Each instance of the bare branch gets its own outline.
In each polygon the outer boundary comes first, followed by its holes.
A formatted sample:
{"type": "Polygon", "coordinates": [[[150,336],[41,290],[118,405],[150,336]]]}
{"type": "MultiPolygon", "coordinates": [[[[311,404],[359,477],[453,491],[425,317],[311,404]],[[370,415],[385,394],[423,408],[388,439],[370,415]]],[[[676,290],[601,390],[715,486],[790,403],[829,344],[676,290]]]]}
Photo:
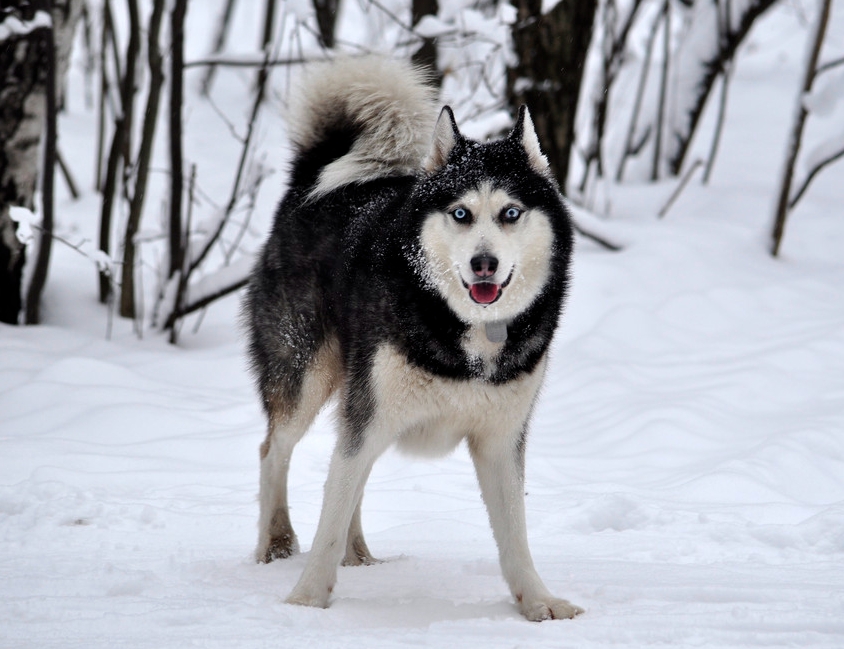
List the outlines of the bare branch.
{"type": "Polygon", "coordinates": [[[184,64],[185,69],[196,67],[207,66],[259,68],[284,66],[301,65],[320,58],[316,56],[312,58],[297,57],[293,58],[278,59],[256,58],[234,58],[230,55],[221,55],[217,57],[208,57],[204,59],[189,61],[184,64]]]}
{"type": "MultiPolygon", "coordinates": [[[[217,54],[222,51],[231,22],[231,18],[234,8],[235,0],[227,0],[223,14],[219,20],[212,51],[213,54],[217,54]]],[[[210,67],[206,71],[201,86],[201,94],[206,97],[209,96],[211,87],[216,69],[216,63],[209,63],[210,67]]]]}
{"type": "Polygon", "coordinates": [[[663,218],[677,199],[691,178],[693,174],[703,163],[702,159],[697,159],[690,167],[663,207],[659,210],[658,215],[659,218],[663,218]]]}
{"type": "Polygon", "coordinates": [[[816,69],[815,77],[821,74],[831,70],[838,66],[844,65],[844,57],[832,60],[820,65],[816,69]]]}
{"type": "MultiPolygon", "coordinates": [[[[253,104],[246,137],[244,141],[238,166],[229,201],[223,215],[213,233],[207,238],[204,246],[190,263],[188,273],[192,273],[204,260],[218,239],[240,196],[241,183],[254,132],[258,114],[264,98],[269,74],[268,66],[264,65],[260,70],[255,98],[253,104]]],[[[267,55],[266,61],[270,60],[267,55]]]]}
{"type": "Polygon", "coordinates": [[[788,141],[785,161],[780,182],[778,199],[774,219],[772,235],[771,255],[776,257],[779,251],[789,210],[789,198],[793,181],[794,169],[799,151],[808,110],[804,104],[803,98],[811,91],[816,74],[817,65],[827,26],[831,7],[831,0],[823,0],[821,4],[805,67],[802,84],[798,96],[798,106],[796,115],[788,141]]]}
{"type": "Polygon", "coordinates": [[[74,200],[80,198],[80,192],[71,172],[65,160],[60,151],[57,148],[55,153],[56,161],[68,187],[69,192],[74,200]]]}
{"type": "Polygon", "coordinates": [[[844,157],[844,149],[833,154],[816,164],[810,171],[798,190],[795,192],[793,197],[789,200],[788,209],[792,210],[808,188],[810,184],[818,173],[824,168],[829,165],[844,157]]]}

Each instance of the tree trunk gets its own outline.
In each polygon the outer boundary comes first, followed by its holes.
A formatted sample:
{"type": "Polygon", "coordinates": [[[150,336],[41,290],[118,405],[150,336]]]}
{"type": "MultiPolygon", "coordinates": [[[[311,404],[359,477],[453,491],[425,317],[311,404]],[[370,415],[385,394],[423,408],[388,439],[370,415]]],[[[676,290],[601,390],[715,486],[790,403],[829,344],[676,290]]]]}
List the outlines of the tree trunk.
{"type": "Polygon", "coordinates": [[[33,199],[37,185],[39,165],[39,147],[44,121],[51,20],[46,0],[40,2],[21,0],[8,7],[4,2],[4,12],[0,20],[6,34],[0,45],[0,113],[4,117],[0,122],[0,322],[18,324],[22,305],[22,276],[26,253],[24,245],[16,238],[16,224],[10,219],[9,208],[15,206],[33,209],[33,199]]]}
{"type": "Polygon", "coordinates": [[[169,127],[171,187],[169,229],[169,254],[170,258],[168,276],[171,277],[182,268],[183,238],[182,213],[182,198],[184,182],[183,174],[182,124],[184,45],[184,23],[187,10],[187,0],[176,0],[171,17],[172,40],[169,127]]]}
{"type": "Polygon", "coordinates": [[[515,67],[508,69],[507,88],[508,101],[514,114],[520,105],[526,104],[530,110],[540,142],[561,187],[565,191],[570,154],[574,139],[574,123],[585,59],[588,49],[598,0],[585,0],[578,2],[561,2],[544,15],[541,11],[542,0],[510,0],[517,11],[517,18],[512,31],[515,52],[518,59],[515,67]]]}
{"type": "Polygon", "coordinates": [[[312,0],[318,27],[318,37],[321,46],[328,49],[334,48],[335,42],[335,29],[339,0],[312,0]]]}
{"type": "MultiPolygon", "coordinates": [[[[412,56],[412,62],[418,66],[428,71],[431,79],[438,88],[442,82],[442,76],[439,71],[438,64],[438,55],[436,41],[432,38],[424,38],[421,46],[416,50],[412,56]]],[[[425,15],[430,15],[436,16],[439,10],[438,0],[412,0],[412,25],[415,27],[425,15]]]]}
{"type": "Polygon", "coordinates": [[[158,117],[158,109],[164,78],[161,53],[158,41],[166,0],[155,0],[148,29],[148,43],[147,52],[151,78],[138,157],[135,166],[135,184],[125,231],[120,304],[120,316],[133,319],[136,315],[135,282],[136,250],[135,237],[139,229],[145,198],[155,131],[158,117]]]}
{"type": "Polygon", "coordinates": [[[37,324],[41,321],[40,312],[41,295],[46,284],[51,254],[54,222],[54,172],[58,162],[57,145],[57,112],[63,101],[64,79],[69,66],[70,53],[76,22],[81,14],[81,3],[76,0],[53,0],[52,5],[52,27],[48,32],[48,41],[46,51],[46,67],[45,112],[43,158],[41,185],[42,221],[35,262],[25,304],[25,324],[37,324]]]}
{"type": "Polygon", "coordinates": [[[29,324],[38,324],[40,320],[40,297],[46,282],[51,252],[54,223],[54,174],[56,163],[56,138],[57,112],[55,31],[52,26],[47,32],[47,42],[45,52],[46,75],[43,162],[41,182],[41,206],[42,216],[41,229],[35,238],[37,245],[35,262],[29,289],[26,296],[24,323],[29,324]]]}
{"type": "MultiPolygon", "coordinates": [[[[103,183],[99,238],[99,249],[110,255],[111,247],[112,213],[119,182],[120,165],[122,161],[128,164],[133,118],[137,63],[140,50],[141,29],[138,6],[136,0],[130,0],[128,4],[130,22],[124,74],[121,80],[120,99],[120,115],[116,120],[103,183]]],[[[107,303],[111,296],[111,277],[107,271],[101,270],[99,274],[99,297],[101,303],[107,303]]],[[[104,11],[106,16],[110,16],[110,3],[106,0],[104,11]]],[[[115,61],[119,61],[119,57],[115,55],[115,61]]]]}

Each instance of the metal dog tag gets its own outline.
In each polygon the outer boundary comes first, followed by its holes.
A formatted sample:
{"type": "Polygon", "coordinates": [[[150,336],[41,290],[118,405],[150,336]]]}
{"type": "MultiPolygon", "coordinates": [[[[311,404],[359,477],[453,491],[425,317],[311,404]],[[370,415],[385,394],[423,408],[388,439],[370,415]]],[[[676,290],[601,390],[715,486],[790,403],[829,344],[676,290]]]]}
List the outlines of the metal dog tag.
{"type": "Polygon", "coordinates": [[[487,322],[485,325],[485,330],[486,336],[491,343],[501,343],[506,341],[507,337],[507,326],[505,321],[497,321],[495,322],[487,322]]]}

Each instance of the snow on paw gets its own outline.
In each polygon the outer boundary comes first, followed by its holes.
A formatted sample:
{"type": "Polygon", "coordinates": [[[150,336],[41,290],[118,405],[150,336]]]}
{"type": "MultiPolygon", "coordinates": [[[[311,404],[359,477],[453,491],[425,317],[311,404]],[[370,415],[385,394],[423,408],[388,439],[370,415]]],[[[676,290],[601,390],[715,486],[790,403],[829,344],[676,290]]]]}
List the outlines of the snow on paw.
{"type": "Polygon", "coordinates": [[[362,535],[357,533],[355,536],[350,536],[347,543],[347,548],[345,556],[342,562],[342,566],[350,566],[375,565],[383,562],[373,557],[362,535]]]}
{"type": "Polygon", "coordinates": [[[519,608],[523,615],[530,621],[540,621],[552,619],[571,619],[585,611],[581,608],[572,604],[566,600],[552,597],[529,600],[519,599],[519,608]]]}
{"type": "Polygon", "coordinates": [[[284,602],[288,604],[318,608],[328,608],[329,604],[329,599],[332,588],[314,589],[297,585],[284,602]]]}
{"type": "Polygon", "coordinates": [[[277,559],[285,559],[299,552],[299,546],[295,535],[285,535],[281,537],[271,539],[266,549],[259,548],[255,555],[259,563],[269,563],[277,559]]]}

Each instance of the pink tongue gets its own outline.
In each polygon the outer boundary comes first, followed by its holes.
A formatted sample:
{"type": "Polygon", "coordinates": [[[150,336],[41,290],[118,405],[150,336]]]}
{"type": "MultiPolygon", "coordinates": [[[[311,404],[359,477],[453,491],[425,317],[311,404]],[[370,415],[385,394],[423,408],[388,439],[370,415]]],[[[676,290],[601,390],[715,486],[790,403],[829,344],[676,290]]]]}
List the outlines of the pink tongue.
{"type": "Polygon", "coordinates": [[[470,290],[470,294],[474,301],[481,304],[488,304],[494,301],[499,296],[500,288],[497,284],[485,282],[472,284],[469,289],[470,290]]]}

